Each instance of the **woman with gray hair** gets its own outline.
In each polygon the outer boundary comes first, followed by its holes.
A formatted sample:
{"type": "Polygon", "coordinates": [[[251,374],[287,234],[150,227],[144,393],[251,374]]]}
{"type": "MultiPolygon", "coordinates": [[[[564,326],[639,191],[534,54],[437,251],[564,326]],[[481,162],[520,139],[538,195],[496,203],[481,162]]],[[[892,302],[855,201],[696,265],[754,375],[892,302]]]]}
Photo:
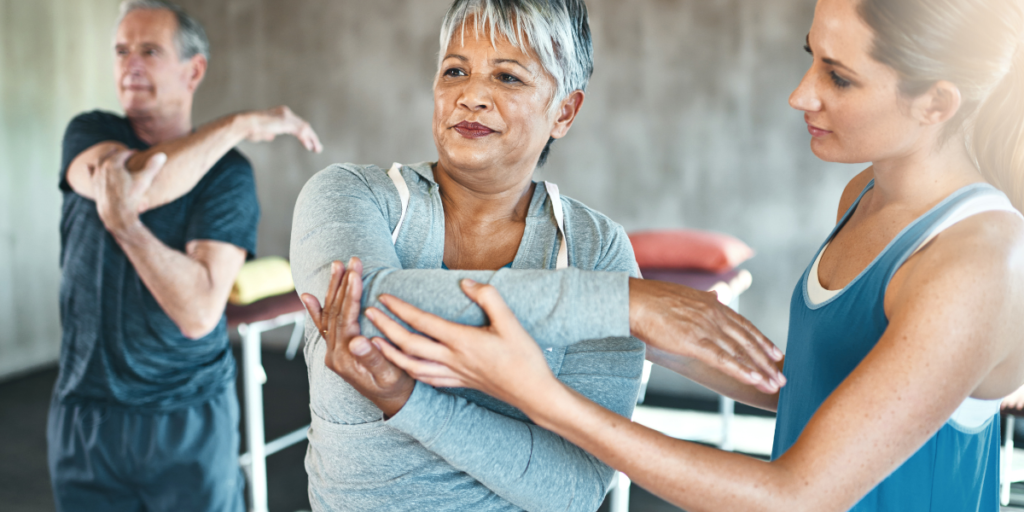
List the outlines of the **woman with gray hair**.
{"type": "MultiPolygon", "coordinates": [[[[689,511],[997,512],[1009,499],[1008,481],[1000,488],[1000,401],[1024,382],[1024,349],[1020,332],[1024,298],[1024,39],[1024,5],[1018,0],[819,0],[804,49],[811,55],[811,66],[789,100],[804,116],[815,156],[833,162],[871,162],[871,166],[850,181],[838,205],[835,228],[809,262],[792,295],[785,371],[790,383],[778,394],[757,396],[737,386],[718,388],[753,406],[778,411],[771,463],[670,438],[606,411],[553,379],[536,346],[490,287],[465,284],[466,291],[484,305],[492,325],[481,329],[452,324],[385,297],[381,302],[429,340],[374,312],[367,312],[402,351],[382,344],[386,355],[423,382],[472,387],[513,404],[534,420],[619,469],[648,490],[689,511]]],[[[684,358],[662,357],[662,362],[686,375],[690,366],[684,358]]]]}
{"type": "Polygon", "coordinates": [[[533,173],[544,160],[553,141],[566,135],[579,111],[593,64],[586,6],[581,0],[456,0],[443,21],[438,75],[435,80],[433,129],[438,162],[392,166],[389,172],[373,166],[333,165],[310,179],[296,203],[291,250],[294,279],[313,320],[306,332],[312,419],[306,463],[313,510],[597,510],[615,472],[592,456],[553,433],[533,425],[521,412],[502,402],[468,389],[438,389],[415,381],[383,358],[372,322],[359,316],[360,301],[376,306],[379,294],[394,294],[451,320],[483,325],[483,312],[462,293],[457,283],[466,277],[491,284],[500,290],[542,347],[547,366],[563,383],[618,414],[629,417],[637,397],[645,346],[629,334],[644,338],[655,332],[677,332],[665,349],[692,354],[744,382],[758,382],[765,393],[778,390],[779,375],[772,361],[777,351],[747,322],[716,302],[712,295],[669,285],[663,287],[633,279],[640,276],[624,229],[599,213],[559,194],[556,185],[533,182],[533,173]],[[631,322],[627,310],[654,296],[675,307],[675,316],[652,323],[631,322]],[[350,261],[346,273],[338,261],[350,261]]]}

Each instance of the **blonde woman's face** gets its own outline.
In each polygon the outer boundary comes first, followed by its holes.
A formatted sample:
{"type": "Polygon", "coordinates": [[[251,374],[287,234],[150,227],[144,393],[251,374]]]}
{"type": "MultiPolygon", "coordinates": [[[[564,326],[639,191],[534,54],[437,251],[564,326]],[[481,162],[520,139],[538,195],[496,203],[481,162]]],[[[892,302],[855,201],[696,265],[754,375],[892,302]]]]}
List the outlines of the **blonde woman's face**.
{"type": "Polygon", "coordinates": [[[556,115],[548,108],[555,91],[555,81],[544,69],[535,53],[524,53],[503,37],[496,37],[493,46],[488,33],[477,34],[469,24],[462,38],[457,30],[443,58],[434,89],[435,108],[433,122],[433,132],[440,159],[446,165],[468,170],[498,167],[516,167],[536,161],[552,132],[556,115]]]}
{"type": "Polygon", "coordinates": [[[811,147],[816,156],[826,161],[849,163],[875,162],[897,157],[915,150],[921,143],[923,126],[911,115],[908,103],[898,92],[899,78],[894,70],[872,58],[873,33],[857,12],[855,0],[819,0],[808,39],[807,50],[813,58],[811,66],[790,98],[790,106],[802,111],[812,138],[811,147]]]}

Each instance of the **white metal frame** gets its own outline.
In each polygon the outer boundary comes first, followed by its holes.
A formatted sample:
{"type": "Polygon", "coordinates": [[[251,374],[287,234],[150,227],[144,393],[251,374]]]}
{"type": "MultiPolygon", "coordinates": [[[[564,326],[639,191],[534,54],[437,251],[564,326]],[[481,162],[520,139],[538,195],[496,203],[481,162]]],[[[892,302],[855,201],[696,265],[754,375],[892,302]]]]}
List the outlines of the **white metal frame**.
{"type": "Polygon", "coordinates": [[[304,328],[305,310],[280,315],[274,318],[246,324],[239,324],[237,328],[241,337],[245,431],[248,451],[239,457],[239,461],[246,475],[248,482],[249,510],[253,512],[268,512],[266,457],[296,443],[306,439],[308,425],[270,442],[265,442],[263,401],[262,386],[267,382],[267,376],[261,362],[261,349],[262,333],[289,324],[295,324],[285,355],[287,359],[293,359],[302,340],[304,328]]]}
{"type": "Polygon", "coordinates": [[[1001,505],[1005,506],[1009,505],[1010,497],[1011,483],[1024,481],[1024,470],[1013,470],[1014,442],[1014,438],[1015,416],[1011,414],[1006,414],[1006,427],[1003,433],[1004,437],[1004,441],[1002,450],[1000,474],[1000,501],[1001,505]]]}

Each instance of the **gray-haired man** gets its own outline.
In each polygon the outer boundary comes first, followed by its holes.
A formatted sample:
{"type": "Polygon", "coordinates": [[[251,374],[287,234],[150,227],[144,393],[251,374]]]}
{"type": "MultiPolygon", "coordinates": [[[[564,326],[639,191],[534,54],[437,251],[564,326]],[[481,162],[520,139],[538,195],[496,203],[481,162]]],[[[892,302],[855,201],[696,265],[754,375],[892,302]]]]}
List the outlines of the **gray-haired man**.
{"type": "Polygon", "coordinates": [[[115,42],[115,80],[125,117],[98,111],[81,114],[70,123],[64,137],[60,187],[63,192],[61,316],[63,333],[60,367],[48,421],[49,464],[57,510],[240,511],[244,508],[242,480],[238,464],[239,414],[234,385],[235,365],[230,351],[223,312],[232,283],[245,259],[254,255],[259,210],[251,165],[233,147],[242,140],[270,140],[281,134],[295,135],[308,150],[321,151],[320,143],[310,126],[285,108],[229,115],[194,130],[191,119],[192,98],[207,69],[208,44],[202,27],[177,7],[159,0],[131,0],[123,4],[115,42]]]}

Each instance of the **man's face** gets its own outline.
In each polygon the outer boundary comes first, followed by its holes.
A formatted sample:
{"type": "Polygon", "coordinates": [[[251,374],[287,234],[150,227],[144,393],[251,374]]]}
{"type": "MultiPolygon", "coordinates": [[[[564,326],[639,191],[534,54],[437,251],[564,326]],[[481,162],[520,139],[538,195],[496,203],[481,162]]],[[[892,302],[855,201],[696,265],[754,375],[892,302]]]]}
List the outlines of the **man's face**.
{"type": "Polygon", "coordinates": [[[169,10],[139,9],[127,14],[118,27],[115,40],[115,61],[114,72],[120,104],[128,116],[155,115],[161,113],[168,113],[181,108],[190,108],[191,98],[205,71],[205,58],[199,54],[187,60],[181,60],[174,39],[177,28],[176,16],[169,10]]]}

